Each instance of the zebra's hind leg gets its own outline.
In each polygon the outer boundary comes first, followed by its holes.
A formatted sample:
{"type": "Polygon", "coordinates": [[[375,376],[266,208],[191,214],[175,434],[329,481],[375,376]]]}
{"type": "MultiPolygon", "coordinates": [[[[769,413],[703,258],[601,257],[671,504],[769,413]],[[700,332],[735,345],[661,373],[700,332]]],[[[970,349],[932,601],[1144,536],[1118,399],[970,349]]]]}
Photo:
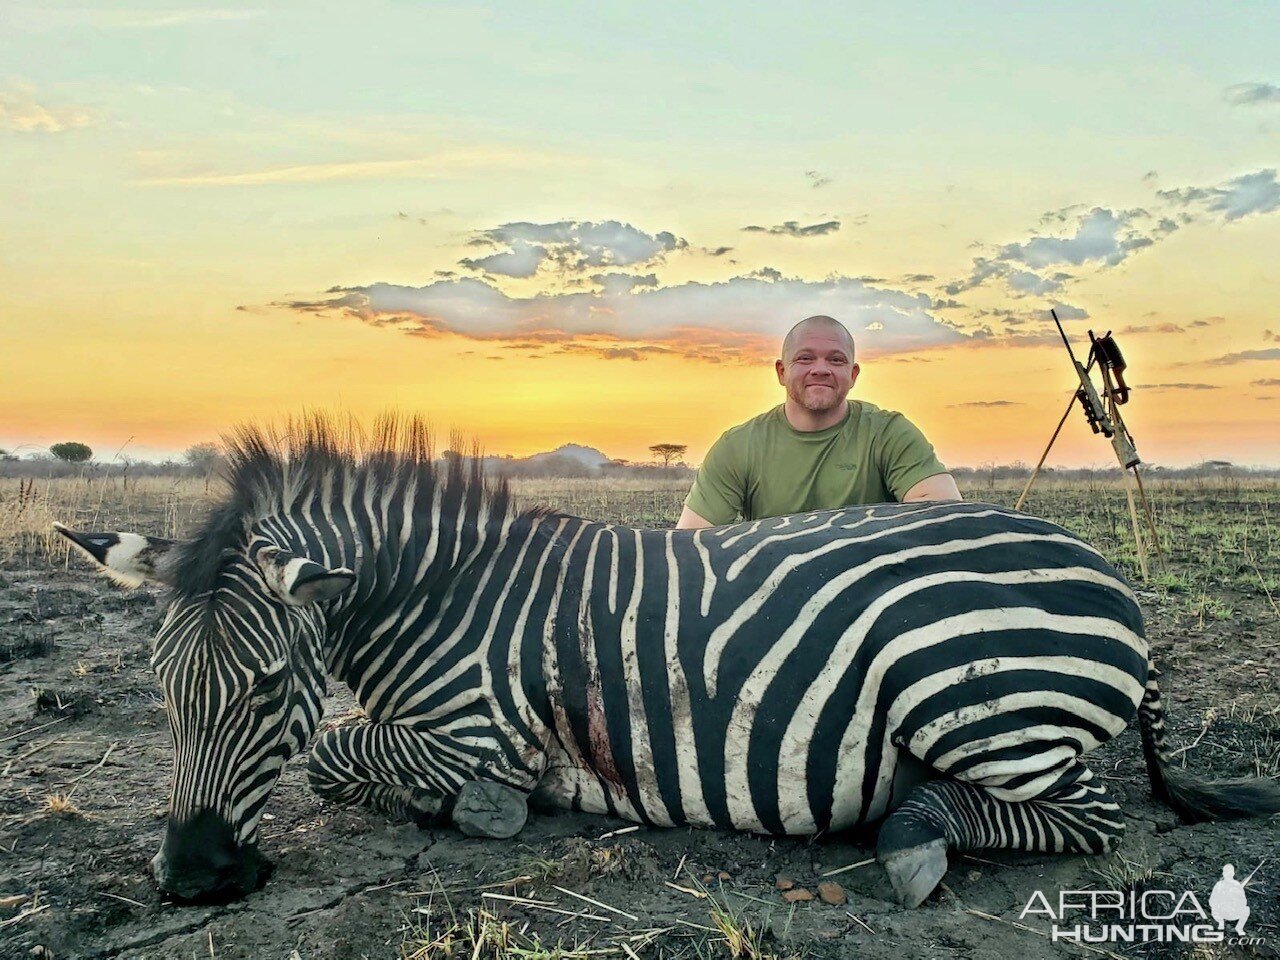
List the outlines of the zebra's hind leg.
{"type": "Polygon", "coordinates": [[[917,786],[881,826],[876,855],[886,869],[898,898],[905,906],[916,907],[931,893],[947,870],[947,848],[959,851],[987,848],[1042,852],[1098,854],[1111,851],[1122,836],[1125,825],[1117,803],[1087,767],[1076,759],[1042,792],[1028,799],[1007,799],[999,794],[1017,794],[1017,790],[954,780],[936,780],[917,786]]]}

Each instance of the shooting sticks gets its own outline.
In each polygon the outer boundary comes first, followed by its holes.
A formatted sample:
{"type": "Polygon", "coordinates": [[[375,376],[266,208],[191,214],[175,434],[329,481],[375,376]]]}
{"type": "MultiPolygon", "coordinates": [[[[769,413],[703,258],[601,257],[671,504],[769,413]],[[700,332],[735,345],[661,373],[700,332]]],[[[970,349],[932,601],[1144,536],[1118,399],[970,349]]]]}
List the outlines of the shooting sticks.
{"type": "Polygon", "coordinates": [[[1144,582],[1149,578],[1146,538],[1154,549],[1161,568],[1166,565],[1139,469],[1141,461],[1118,408],[1129,400],[1129,389],[1123,377],[1126,366],[1123,356],[1110,332],[1099,338],[1089,331],[1091,346],[1086,366],[1077,359],[1054,309],[1051,313],[1078,376],[1080,384],[1073,392],[1066,409],[1014,508],[1021,509],[1072,408],[1078,399],[1093,433],[1100,433],[1109,439],[1125,479],[1125,486],[1139,566],[1144,582]],[[1103,385],[1103,395],[1099,395],[1089,374],[1096,361],[1099,368],[1103,385]],[[1134,493],[1136,487],[1146,530],[1140,520],[1134,493]]]}

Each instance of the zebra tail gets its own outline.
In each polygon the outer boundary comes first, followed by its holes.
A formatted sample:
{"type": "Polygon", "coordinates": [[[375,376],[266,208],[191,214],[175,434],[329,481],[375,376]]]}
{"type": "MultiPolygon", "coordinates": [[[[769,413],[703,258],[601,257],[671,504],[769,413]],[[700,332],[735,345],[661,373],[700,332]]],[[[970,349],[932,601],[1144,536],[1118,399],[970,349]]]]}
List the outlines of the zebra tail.
{"type": "Polygon", "coordinates": [[[1246,778],[1218,781],[1201,780],[1175,765],[1166,739],[1165,714],[1157,681],[1159,673],[1151,661],[1143,699],[1137,711],[1147,769],[1154,796],[1167,804],[1187,823],[1266,816],[1280,812],[1280,783],[1269,779],[1246,778]]]}

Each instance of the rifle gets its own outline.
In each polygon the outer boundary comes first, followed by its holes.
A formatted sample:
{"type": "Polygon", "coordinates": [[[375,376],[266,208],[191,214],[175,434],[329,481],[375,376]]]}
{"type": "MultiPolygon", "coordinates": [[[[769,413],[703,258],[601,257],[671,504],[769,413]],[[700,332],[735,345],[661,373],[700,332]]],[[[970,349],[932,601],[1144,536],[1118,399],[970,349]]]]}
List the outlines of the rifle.
{"type": "Polygon", "coordinates": [[[1050,312],[1074,366],[1081,384],[1075,395],[1082,405],[1088,423],[1094,434],[1101,433],[1110,440],[1118,460],[1124,469],[1136,467],[1141,461],[1131,439],[1118,416],[1112,417],[1096,390],[1089,373],[1095,361],[1099,362],[1108,399],[1113,407],[1127,402],[1129,391],[1122,378],[1126,365],[1110,331],[1102,338],[1096,338],[1092,330],[1088,331],[1091,343],[1088,366],[1083,365],[1076,357],[1055,310],[1051,308],[1050,312]],[[1108,375],[1108,370],[1114,370],[1119,378],[1120,389],[1113,388],[1108,375]]]}
{"type": "Polygon", "coordinates": [[[1163,569],[1164,559],[1154,522],[1138,468],[1142,462],[1137,452],[1133,439],[1121,417],[1118,407],[1128,402],[1130,392],[1123,376],[1127,366],[1119,347],[1110,331],[1100,338],[1089,329],[1090,348],[1086,366],[1077,359],[1055,310],[1051,307],[1050,312],[1079,379],[1079,386],[1074,390],[1062,417],[1014,508],[1021,509],[1036,478],[1074,405],[1079,402],[1092,432],[1108,438],[1126,479],[1126,490],[1133,526],[1136,550],[1142,575],[1145,581],[1148,575],[1145,551],[1132,489],[1129,484],[1129,474],[1131,470],[1147,522],[1148,532],[1163,569]],[[1099,394],[1089,374],[1095,363],[1099,365],[1105,398],[1099,394]]]}

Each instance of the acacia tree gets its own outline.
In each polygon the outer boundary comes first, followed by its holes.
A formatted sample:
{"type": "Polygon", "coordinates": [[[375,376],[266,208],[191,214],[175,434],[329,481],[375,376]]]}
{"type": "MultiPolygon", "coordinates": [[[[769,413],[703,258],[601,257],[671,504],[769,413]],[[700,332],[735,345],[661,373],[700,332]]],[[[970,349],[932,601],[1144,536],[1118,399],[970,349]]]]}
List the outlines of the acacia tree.
{"type": "Polygon", "coordinates": [[[93,454],[92,448],[82,443],[76,442],[62,442],[50,446],[49,451],[53,456],[60,460],[71,463],[83,463],[89,461],[93,454]]]}
{"type": "Polygon", "coordinates": [[[213,471],[219,464],[222,458],[221,450],[217,443],[210,442],[201,442],[187,448],[183,455],[185,462],[192,468],[202,474],[207,474],[213,471]]]}
{"type": "Polygon", "coordinates": [[[662,460],[664,468],[669,468],[672,462],[683,455],[687,449],[687,445],[664,443],[651,446],[648,448],[654,455],[662,460]]]}

